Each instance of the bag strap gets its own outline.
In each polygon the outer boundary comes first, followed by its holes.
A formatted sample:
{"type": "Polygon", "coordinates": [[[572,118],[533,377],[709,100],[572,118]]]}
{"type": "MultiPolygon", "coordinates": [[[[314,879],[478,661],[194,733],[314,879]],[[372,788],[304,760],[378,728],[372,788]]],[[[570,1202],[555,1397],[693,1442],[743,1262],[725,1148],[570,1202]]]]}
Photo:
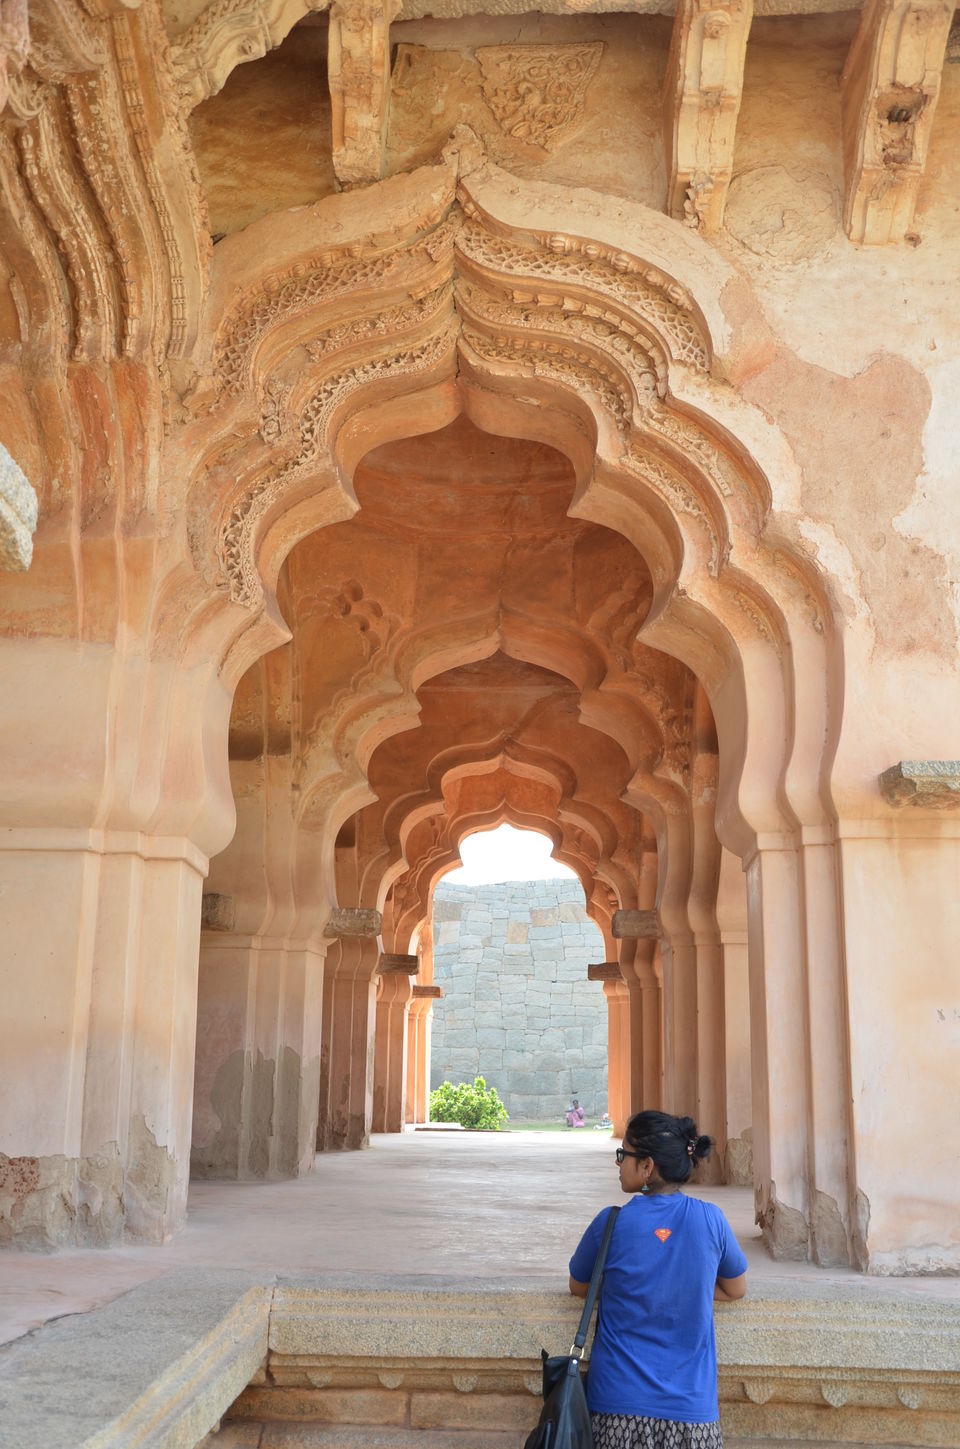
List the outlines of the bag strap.
{"type": "Polygon", "coordinates": [[[610,1209],[605,1225],[597,1257],[593,1269],[576,1337],[570,1351],[571,1356],[578,1359],[582,1356],[589,1330],[590,1322],[599,1291],[600,1284],[615,1223],[620,1207],[616,1206],[610,1209]]]}

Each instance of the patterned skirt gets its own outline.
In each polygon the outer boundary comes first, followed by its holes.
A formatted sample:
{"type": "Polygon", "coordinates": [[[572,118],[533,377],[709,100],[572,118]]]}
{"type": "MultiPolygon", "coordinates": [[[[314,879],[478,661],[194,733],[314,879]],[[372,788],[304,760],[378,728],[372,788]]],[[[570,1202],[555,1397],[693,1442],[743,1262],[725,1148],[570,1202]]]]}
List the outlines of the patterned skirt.
{"type": "Polygon", "coordinates": [[[724,1449],[720,1422],[689,1422],[602,1413],[591,1414],[591,1421],[595,1449],[724,1449]]]}

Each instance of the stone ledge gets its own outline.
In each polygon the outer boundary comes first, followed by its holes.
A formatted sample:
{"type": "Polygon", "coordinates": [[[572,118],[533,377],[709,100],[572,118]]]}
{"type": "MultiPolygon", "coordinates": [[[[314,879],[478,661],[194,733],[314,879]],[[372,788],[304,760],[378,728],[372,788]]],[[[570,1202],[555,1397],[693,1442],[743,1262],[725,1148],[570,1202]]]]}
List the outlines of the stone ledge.
{"type": "MultiPolygon", "coordinates": [[[[557,1291],[472,1280],[413,1280],[408,1283],[352,1284],[347,1275],[314,1281],[278,1279],[271,1315],[270,1354],[366,1357],[395,1356],[400,1343],[405,1344],[404,1357],[538,1360],[541,1345],[553,1347],[572,1338],[579,1312],[574,1300],[557,1291]]],[[[816,1285],[792,1283],[779,1289],[764,1285],[740,1304],[717,1307],[716,1326],[719,1365],[833,1370],[837,1368],[960,1374],[960,1302],[902,1295],[864,1296],[853,1283],[849,1293],[838,1293],[835,1282],[819,1292],[816,1285]]]]}
{"type": "MultiPolygon", "coordinates": [[[[29,1449],[191,1449],[227,1414],[278,1422],[310,1411],[366,1413],[370,1406],[404,1424],[413,1412],[447,1416],[451,1433],[466,1432],[480,1415],[522,1414],[538,1397],[540,1346],[563,1352],[572,1337],[580,1306],[553,1286],[533,1281],[525,1288],[500,1280],[334,1274],[300,1278],[194,1272],[175,1273],[141,1286],[93,1312],[51,1323],[0,1351],[0,1419],[5,1443],[29,1449]]],[[[719,1306],[716,1313],[722,1418],[730,1433],[777,1439],[948,1446],[960,1443],[960,1303],[917,1294],[866,1291],[860,1283],[820,1285],[787,1281],[764,1284],[741,1304],[719,1306]]]]}
{"type": "Polygon", "coordinates": [[[266,1355],[271,1288],[247,1274],[196,1272],[172,1275],[143,1284],[93,1312],[60,1319],[0,1349],[0,1421],[3,1425],[3,1442],[19,1449],[180,1449],[191,1449],[215,1424],[256,1373],[266,1355]]]}

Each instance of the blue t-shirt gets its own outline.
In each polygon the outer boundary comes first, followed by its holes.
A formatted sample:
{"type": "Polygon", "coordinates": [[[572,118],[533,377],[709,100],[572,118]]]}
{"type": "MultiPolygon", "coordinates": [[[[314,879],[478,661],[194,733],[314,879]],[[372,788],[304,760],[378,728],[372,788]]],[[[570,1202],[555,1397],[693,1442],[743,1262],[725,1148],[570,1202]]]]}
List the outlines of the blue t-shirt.
{"type": "MultiPolygon", "coordinates": [[[[718,1418],[716,1353],[713,1317],[713,1292],[717,1277],[736,1278],[746,1270],[747,1262],[723,1213],[713,1204],[678,1193],[634,1196],[622,1209],[615,1224],[600,1291],[597,1330],[589,1363],[587,1402],[591,1412],[711,1423],[718,1418]]],[[[569,1264],[570,1276],[580,1283],[589,1282],[609,1209],[605,1208],[587,1228],[569,1264]]]]}

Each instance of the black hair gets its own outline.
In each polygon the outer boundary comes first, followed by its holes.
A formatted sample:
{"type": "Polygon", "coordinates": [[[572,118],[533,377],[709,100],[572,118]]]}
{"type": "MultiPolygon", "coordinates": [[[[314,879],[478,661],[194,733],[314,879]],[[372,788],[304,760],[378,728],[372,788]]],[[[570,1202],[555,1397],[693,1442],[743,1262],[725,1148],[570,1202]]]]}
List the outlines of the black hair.
{"type": "Polygon", "coordinates": [[[660,1176],[664,1181],[681,1183],[687,1181],[693,1168],[710,1156],[714,1141],[708,1136],[700,1135],[692,1118],[675,1116],[657,1111],[643,1111],[630,1118],[624,1135],[627,1142],[634,1151],[652,1159],[660,1176]]]}

